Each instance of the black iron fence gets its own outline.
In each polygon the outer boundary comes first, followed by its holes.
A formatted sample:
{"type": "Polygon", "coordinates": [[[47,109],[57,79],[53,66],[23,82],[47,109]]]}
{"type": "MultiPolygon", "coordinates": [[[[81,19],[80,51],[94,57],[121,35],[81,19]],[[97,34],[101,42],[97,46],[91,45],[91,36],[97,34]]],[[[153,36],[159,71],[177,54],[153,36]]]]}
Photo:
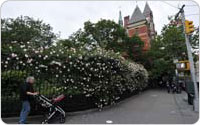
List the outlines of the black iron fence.
{"type": "MultiPolygon", "coordinates": [[[[1,79],[2,83],[1,90],[1,111],[2,117],[17,116],[19,116],[20,111],[22,105],[21,104],[19,92],[20,88],[20,85],[23,84],[27,76],[32,75],[30,76],[37,76],[30,72],[26,71],[8,70],[9,71],[4,71],[3,70],[1,79]]],[[[65,94],[66,98],[61,102],[61,106],[63,107],[65,111],[69,112],[72,111],[76,111],[83,110],[96,107],[95,106],[94,104],[95,100],[93,98],[84,96],[84,95],[78,93],[74,95],[69,94],[65,94]]],[[[39,92],[40,94],[44,95],[50,99],[62,93],[62,91],[58,92],[57,89],[59,89],[60,84],[58,79],[53,78],[48,80],[43,77],[38,76],[36,78],[36,82],[34,85],[34,90],[39,92]]],[[[31,103],[31,110],[30,115],[41,114],[45,112],[45,109],[38,104],[34,101],[32,102],[31,103]]]]}

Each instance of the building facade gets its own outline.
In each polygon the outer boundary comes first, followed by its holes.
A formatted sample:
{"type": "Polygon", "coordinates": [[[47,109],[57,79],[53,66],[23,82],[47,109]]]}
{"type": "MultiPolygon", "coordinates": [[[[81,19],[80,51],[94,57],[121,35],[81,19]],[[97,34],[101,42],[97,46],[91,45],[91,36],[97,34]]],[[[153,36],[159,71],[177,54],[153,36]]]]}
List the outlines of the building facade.
{"type": "Polygon", "coordinates": [[[127,33],[129,37],[133,37],[134,35],[138,35],[144,43],[144,47],[143,50],[146,51],[150,49],[151,45],[151,40],[155,38],[156,33],[153,18],[153,13],[148,4],[147,2],[146,4],[143,13],[141,11],[139,7],[137,5],[131,17],[129,16],[124,17],[124,27],[127,31],[127,33]]]}

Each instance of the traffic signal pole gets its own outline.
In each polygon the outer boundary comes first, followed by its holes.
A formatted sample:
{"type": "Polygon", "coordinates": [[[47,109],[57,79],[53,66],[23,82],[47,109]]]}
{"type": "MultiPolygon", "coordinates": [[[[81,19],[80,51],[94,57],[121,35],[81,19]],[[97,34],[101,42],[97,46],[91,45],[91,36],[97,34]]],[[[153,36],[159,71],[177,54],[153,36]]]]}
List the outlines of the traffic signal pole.
{"type": "Polygon", "coordinates": [[[186,34],[185,20],[185,16],[184,11],[183,9],[185,5],[183,5],[179,12],[181,13],[181,17],[183,26],[184,27],[183,30],[184,28],[185,39],[187,50],[188,57],[189,59],[190,67],[190,71],[192,79],[194,86],[194,95],[195,93],[194,98],[193,104],[194,106],[194,111],[199,111],[199,104],[198,93],[198,89],[196,80],[195,73],[193,58],[191,50],[192,48],[190,43],[189,42],[189,37],[187,33],[186,34]]]}

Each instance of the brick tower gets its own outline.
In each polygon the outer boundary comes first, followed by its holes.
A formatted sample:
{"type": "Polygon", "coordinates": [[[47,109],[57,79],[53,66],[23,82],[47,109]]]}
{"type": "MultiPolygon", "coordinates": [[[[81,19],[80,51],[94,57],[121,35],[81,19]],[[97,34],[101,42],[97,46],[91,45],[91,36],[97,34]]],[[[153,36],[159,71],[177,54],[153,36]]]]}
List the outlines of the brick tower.
{"type": "Polygon", "coordinates": [[[147,2],[146,4],[143,13],[141,11],[139,7],[137,5],[131,17],[130,19],[129,16],[124,17],[124,27],[126,28],[128,36],[131,37],[135,35],[138,35],[144,43],[144,47],[143,50],[146,51],[150,49],[151,45],[150,43],[152,39],[154,39],[156,34],[153,19],[153,14],[147,2]]]}

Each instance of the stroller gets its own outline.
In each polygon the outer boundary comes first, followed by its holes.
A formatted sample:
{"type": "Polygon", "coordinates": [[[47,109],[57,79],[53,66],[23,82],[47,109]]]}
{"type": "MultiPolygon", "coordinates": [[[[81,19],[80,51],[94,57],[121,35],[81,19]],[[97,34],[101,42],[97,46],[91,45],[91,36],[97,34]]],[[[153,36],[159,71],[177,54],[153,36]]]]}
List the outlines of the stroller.
{"type": "Polygon", "coordinates": [[[42,123],[42,124],[46,124],[50,122],[48,121],[53,118],[52,117],[58,112],[60,117],[59,116],[60,122],[60,123],[64,123],[65,121],[65,116],[66,114],[64,110],[60,107],[61,106],[56,105],[66,97],[62,94],[62,95],[57,96],[59,97],[54,98],[51,100],[46,97],[42,95],[35,95],[36,102],[40,104],[43,107],[48,108],[48,113],[45,119],[42,123]]]}

